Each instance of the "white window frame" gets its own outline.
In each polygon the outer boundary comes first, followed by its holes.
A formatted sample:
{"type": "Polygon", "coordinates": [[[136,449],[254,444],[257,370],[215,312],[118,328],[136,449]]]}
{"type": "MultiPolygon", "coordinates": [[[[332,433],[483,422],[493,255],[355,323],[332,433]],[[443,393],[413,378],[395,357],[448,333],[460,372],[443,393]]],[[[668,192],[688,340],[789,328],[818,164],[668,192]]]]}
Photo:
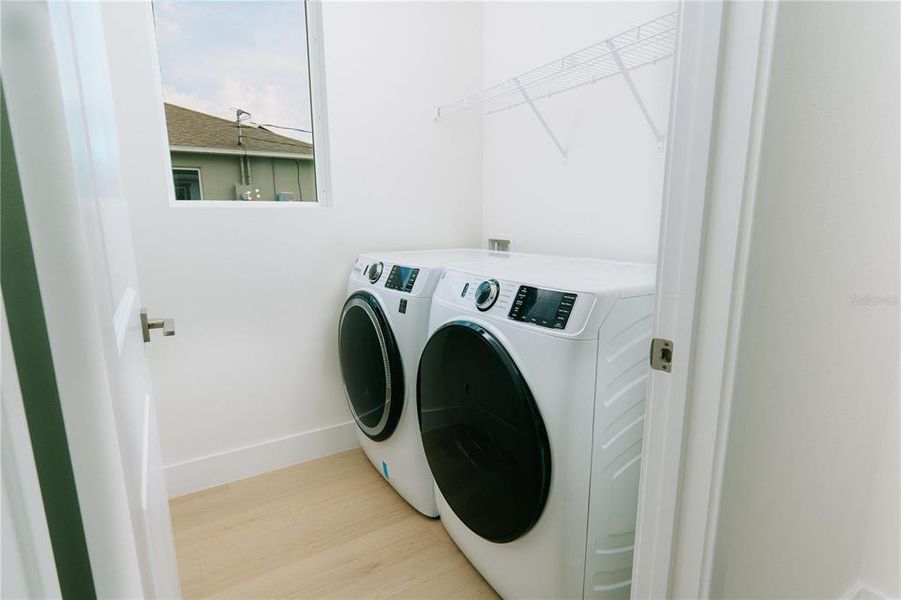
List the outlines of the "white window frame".
{"type": "MultiPolygon", "coordinates": [[[[197,173],[198,185],[199,187],[200,199],[196,201],[204,201],[204,198],[201,169],[198,167],[192,167],[172,166],[171,170],[173,177],[172,176],[173,190],[173,199],[175,194],[174,189],[174,171],[193,171],[197,173]]],[[[182,200],[176,200],[179,202],[185,202],[182,200]]]]}
{"type": "MultiPolygon", "coordinates": [[[[330,149],[327,108],[324,35],[322,13],[322,0],[304,0],[306,5],[308,71],[310,80],[310,85],[314,156],[314,171],[317,193],[317,205],[324,207],[331,206],[331,172],[330,149]]],[[[304,203],[282,203],[286,204],[306,204],[304,203]]]]}
{"type": "MultiPolygon", "coordinates": [[[[250,202],[227,200],[179,201],[175,199],[174,186],[171,175],[173,168],[168,151],[169,143],[163,103],[162,80],[159,64],[159,53],[152,10],[147,11],[153,46],[153,61],[159,87],[159,96],[161,127],[167,150],[166,160],[170,174],[168,187],[170,207],[190,209],[217,208],[262,209],[278,208],[288,210],[322,208],[331,206],[331,167],[327,107],[324,40],[322,10],[323,0],[304,0],[306,12],[306,34],[312,122],[314,175],[316,187],[316,201],[292,202],[282,202],[272,201],[250,202]]],[[[144,0],[151,6],[153,0],[144,0]]]]}

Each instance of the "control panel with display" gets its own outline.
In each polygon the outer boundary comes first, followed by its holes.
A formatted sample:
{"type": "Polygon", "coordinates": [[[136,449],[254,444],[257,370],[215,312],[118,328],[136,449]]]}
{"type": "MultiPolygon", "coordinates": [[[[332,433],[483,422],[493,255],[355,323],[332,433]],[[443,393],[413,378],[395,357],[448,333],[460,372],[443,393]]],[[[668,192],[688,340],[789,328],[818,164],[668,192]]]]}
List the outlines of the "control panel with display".
{"type": "Polygon", "coordinates": [[[578,294],[546,290],[523,285],[519,287],[508,315],[510,319],[555,329],[565,329],[578,294]]]}
{"type": "Polygon", "coordinates": [[[406,267],[393,265],[385,284],[385,288],[397,290],[409,293],[413,288],[419,272],[419,268],[406,267]]]}

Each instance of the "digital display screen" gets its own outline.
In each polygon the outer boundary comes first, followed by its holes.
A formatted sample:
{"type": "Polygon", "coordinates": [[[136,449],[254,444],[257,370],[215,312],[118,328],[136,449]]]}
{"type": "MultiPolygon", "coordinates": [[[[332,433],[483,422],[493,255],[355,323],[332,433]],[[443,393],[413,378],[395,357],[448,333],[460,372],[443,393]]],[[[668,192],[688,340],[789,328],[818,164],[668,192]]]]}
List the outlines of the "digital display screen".
{"type": "Polygon", "coordinates": [[[410,280],[411,276],[414,271],[413,269],[406,267],[397,267],[397,272],[401,283],[401,287],[405,287],[410,280]]]}
{"type": "Polygon", "coordinates": [[[419,272],[418,268],[405,267],[396,265],[392,267],[385,285],[386,288],[408,292],[412,291],[414,284],[419,272]]]}
{"type": "Polygon", "coordinates": [[[576,294],[542,289],[526,286],[520,286],[512,305],[508,317],[514,320],[530,323],[544,327],[559,329],[565,329],[577,296],[576,294]]]}
{"type": "Polygon", "coordinates": [[[529,294],[527,302],[528,306],[525,313],[530,320],[543,321],[550,321],[555,317],[561,300],[561,294],[541,289],[535,290],[533,289],[529,294]]]}

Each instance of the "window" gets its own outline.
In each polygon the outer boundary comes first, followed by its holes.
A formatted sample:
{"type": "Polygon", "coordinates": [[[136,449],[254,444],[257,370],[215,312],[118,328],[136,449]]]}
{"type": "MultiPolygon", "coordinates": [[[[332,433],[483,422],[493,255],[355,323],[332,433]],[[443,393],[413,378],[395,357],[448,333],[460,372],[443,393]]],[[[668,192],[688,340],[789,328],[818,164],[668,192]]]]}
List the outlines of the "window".
{"type": "Polygon", "coordinates": [[[307,2],[299,0],[153,0],[153,6],[175,201],[296,202],[318,202],[317,168],[320,158],[315,134],[310,69],[311,64],[307,2]]]}
{"type": "Polygon", "coordinates": [[[176,200],[203,200],[202,193],[200,175],[200,169],[173,169],[173,177],[175,196],[176,200]]]}

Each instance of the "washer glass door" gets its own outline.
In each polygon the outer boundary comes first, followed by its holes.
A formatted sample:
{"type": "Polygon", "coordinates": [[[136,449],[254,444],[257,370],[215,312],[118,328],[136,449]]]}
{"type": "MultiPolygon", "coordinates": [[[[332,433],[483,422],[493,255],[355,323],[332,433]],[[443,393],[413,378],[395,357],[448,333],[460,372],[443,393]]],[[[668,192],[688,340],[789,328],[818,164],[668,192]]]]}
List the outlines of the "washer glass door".
{"type": "Polygon", "coordinates": [[[403,407],[404,386],[401,357],[395,339],[382,309],[375,297],[367,292],[357,292],[346,301],[342,313],[339,331],[339,353],[341,371],[349,407],[357,424],[364,433],[373,440],[380,441],[390,436],[396,426],[403,407]]]}
{"type": "Polygon", "coordinates": [[[493,542],[510,542],[524,535],[538,521],[547,499],[551,473],[551,459],[547,433],[531,391],[510,355],[489,331],[472,322],[458,321],[441,326],[430,338],[421,357],[418,380],[418,403],[421,433],[425,452],[438,488],[457,517],[475,533],[493,542]]]}

